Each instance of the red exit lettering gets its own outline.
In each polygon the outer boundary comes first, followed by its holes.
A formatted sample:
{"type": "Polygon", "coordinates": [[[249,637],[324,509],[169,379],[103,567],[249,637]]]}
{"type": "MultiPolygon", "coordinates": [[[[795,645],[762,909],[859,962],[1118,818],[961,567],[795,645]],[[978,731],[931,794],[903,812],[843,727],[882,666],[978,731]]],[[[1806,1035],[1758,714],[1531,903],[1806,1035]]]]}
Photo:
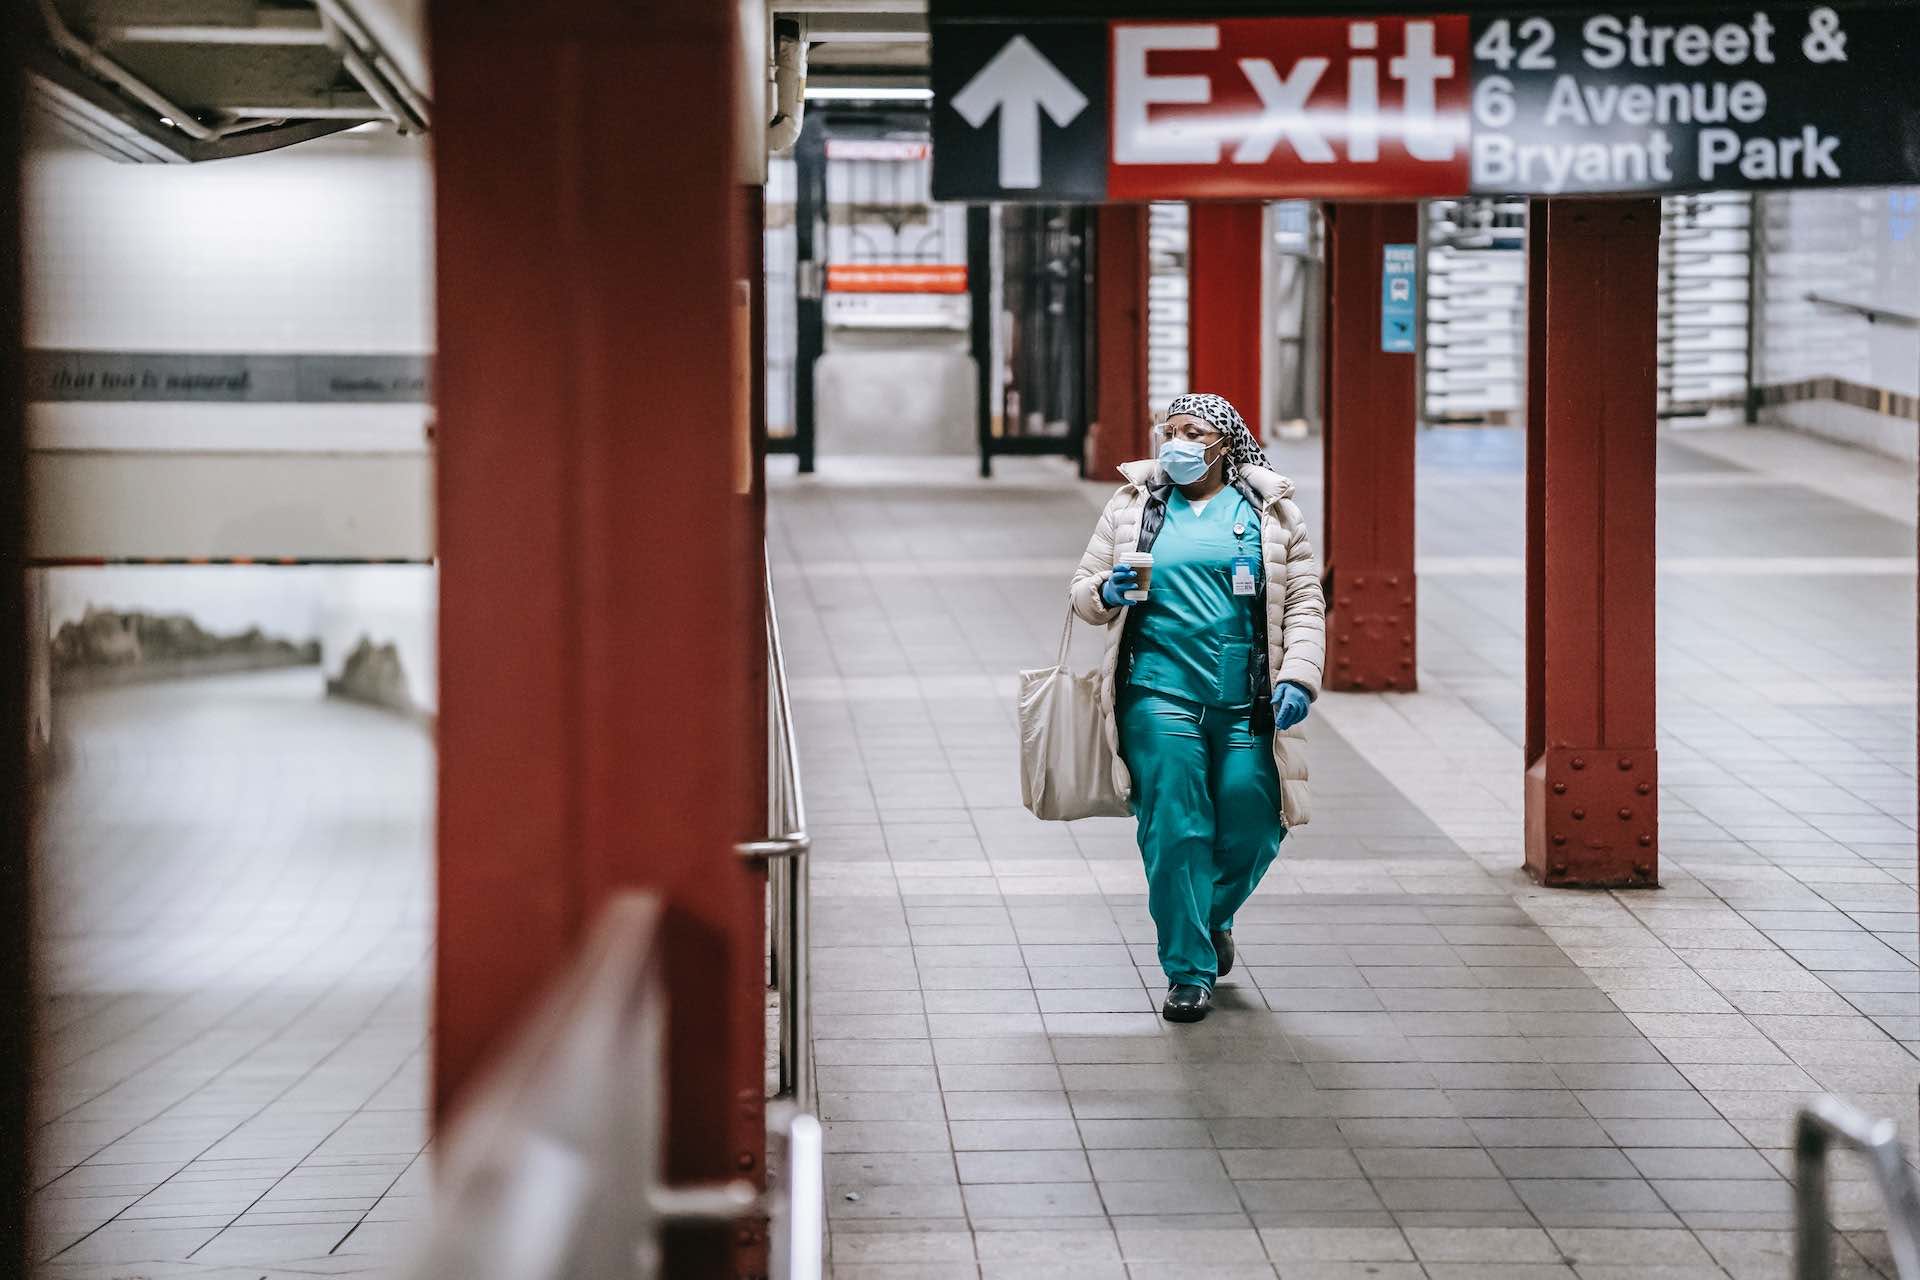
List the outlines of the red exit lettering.
{"type": "Polygon", "coordinates": [[[1302,191],[1333,198],[1414,195],[1467,187],[1470,83],[1469,21],[1462,15],[1417,18],[1234,19],[1200,23],[1112,23],[1111,28],[1111,146],[1108,193],[1110,199],[1283,197],[1302,191]]]}

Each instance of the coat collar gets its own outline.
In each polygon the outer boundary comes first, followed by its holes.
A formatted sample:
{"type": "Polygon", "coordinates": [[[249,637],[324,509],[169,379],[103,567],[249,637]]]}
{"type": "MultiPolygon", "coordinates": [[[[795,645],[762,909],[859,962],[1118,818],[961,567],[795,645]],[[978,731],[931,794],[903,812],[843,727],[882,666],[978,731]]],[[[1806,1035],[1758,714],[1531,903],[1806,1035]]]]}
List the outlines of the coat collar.
{"type": "MultiPolygon", "coordinates": [[[[1290,479],[1264,467],[1247,467],[1240,472],[1248,485],[1266,506],[1271,506],[1280,500],[1292,497],[1296,488],[1290,479]]],[[[1128,483],[1138,488],[1158,487],[1171,484],[1157,459],[1144,459],[1123,464],[1119,470],[1128,483]]]]}

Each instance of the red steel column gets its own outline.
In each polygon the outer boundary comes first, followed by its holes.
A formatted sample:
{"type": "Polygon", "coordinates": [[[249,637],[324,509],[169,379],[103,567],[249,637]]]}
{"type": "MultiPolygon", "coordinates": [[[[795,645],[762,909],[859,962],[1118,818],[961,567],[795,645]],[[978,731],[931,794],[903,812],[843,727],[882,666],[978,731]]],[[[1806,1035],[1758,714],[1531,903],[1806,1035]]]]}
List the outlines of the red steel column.
{"type": "Polygon", "coordinates": [[[1257,435],[1261,430],[1263,411],[1261,374],[1264,327],[1262,303],[1265,205],[1254,202],[1194,203],[1190,208],[1189,252],[1190,308],[1190,390],[1220,394],[1233,403],[1257,435]]]}
{"type": "Polygon", "coordinates": [[[1658,882],[1657,762],[1655,748],[1655,602],[1656,294],[1660,219],[1658,200],[1534,200],[1528,218],[1528,294],[1526,867],[1541,884],[1572,886],[1652,886],[1658,882]]]}
{"type": "Polygon", "coordinates": [[[1326,205],[1326,338],[1324,364],[1325,573],[1329,599],[1327,688],[1345,690],[1416,689],[1415,460],[1417,400],[1413,355],[1382,351],[1382,289],[1384,246],[1417,241],[1418,206],[1411,203],[1358,203],[1326,205]]]}
{"type": "Polygon", "coordinates": [[[1086,476],[1100,480],[1110,477],[1121,464],[1149,455],[1149,409],[1146,398],[1148,267],[1148,210],[1146,205],[1106,205],[1096,210],[1095,269],[1098,392],[1095,419],[1087,445],[1086,476]]]}
{"type": "MultiPolygon", "coordinates": [[[[766,454],[764,186],[735,186],[739,218],[734,239],[735,391],[731,492],[722,502],[735,532],[732,627],[724,648],[739,663],[737,692],[745,701],[736,711],[747,750],[739,761],[733,787],[736,840],[767,835],[768,765],[767,738],[769,686],[766,635],[766,454]]],[[[735,1128],[730,1146],[736,1175],[750,1177],[766,1187],[765,1063],[767,1026],[763,964],[767,953],[765,871],[753,874],[746,904],[734,900],[728,947],[737,980],[727,1005],[735,1128]],[[755,1157],[753,1168],[742,1165],[743,1156],[755,1157]],[[749,911],[747,920],[737,913],[742,904],[749,911]]],[[[734,1231],[733,1275],[759,1278],[768,1274],[772,1234],[766,1217],[757,1217],[734,1231]]]]}
{"type": "MultiPolygon", "coordinates": [[[[762,1156],[762,878],[734,858],[733,843],[763,833],[765,726],[753,716],[752,684],[760,662],[757,524],[748,455],[751,307],[733,117],[742,65],[732,5],[700,0],[563,0],[539,8],[490,0],[436,0],[431,9],[437,194],[437,516],[441,574],[435,1111],[441,1118],[570,955],[600,903],[620,889],[646,889],[664,900],[671,1003],[667,1096],[637,1101],[666,1109],[668,1177],[679,1183],[758,1175],[762,1156]]],[[[737,1256],[731,1228],[674,1233],[664,1270],[688,1278],[753,1272],[753,1241],[737,1256]]]]}
{"type": "Polygon", "coordinates": [[[24,343],[21,221],[24,102],[19,60],[28,46],[23,6],[0,6],[0,629],[0,826],[0,1117],[0,1275],[25,1276],[29,1270],[31,1079],[36,1001],[31,956],[34,945],[30,885],[32,802],[29,751],[29,625],[45,626],[27,611],[27,491],[22,347],[24,343]]]}

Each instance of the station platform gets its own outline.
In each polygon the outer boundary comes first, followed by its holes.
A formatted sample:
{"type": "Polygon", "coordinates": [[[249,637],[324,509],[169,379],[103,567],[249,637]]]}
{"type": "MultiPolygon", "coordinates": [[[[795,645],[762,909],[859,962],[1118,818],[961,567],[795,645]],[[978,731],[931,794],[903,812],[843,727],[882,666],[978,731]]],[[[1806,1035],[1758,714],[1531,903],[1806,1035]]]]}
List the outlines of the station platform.
{"type": "MultiPolygon", "coordinates": [[[[1745,1280],[1789,1274],[1788,1120],[1805,1097],[1831,1090],[1918,1133],[1920,979],[1915,972],[1913,473],[1850,450],[1768,430],[1674,432],[1663,445],[1660,486],[1663,889],[1609,894],[1535,889],[1520,868],[1521,453],[1517,432],[1444,430],[1421,440],[1421,693],[1323,696],[1309,721],[1317,819],[1292,837],[1236,931],[1242,959],[1207,1023],[1167,1027],[1131,823],[1040,824],[1019,806],[1012,702],[1016,670],[1050,661],[1063,615],[1063,585],[1109,486],[1076,482],[1058,461],[1006,458],[988,483],[965,460],[828,458],[806,479],[775,461],[770,538],[813,828],[815,1059],[828,1138],[832,1261],[839,1280],[1206,1277],[1745,1280]]],[[[39,1094],[39,1274],[66,1280],[379,1274],[416,1235],[427,1210],[425,1078],[431,911],[431,742],[416,724],[321,699],[317,672],[294,671],[64,696],[41,875],[48,998],[39,1094]]],[[[1835,1196],[1855,1277],[1888,1273],[1876,1199],[1843,1161],[1835,1196]]],[[[1318,519],[1317,446],[1273,449],[1318,519]]],[[[1091,664],[1097,636],[1079,627],[1075,657],[1091,664]]]]}
{"type": "Polygon", "coordinates": [[[427,1211],[426,1127],[427,997],[432,943],[431,740],[419,725],[371,709],[325,700],[318,668],[62,695],[59,772],[48,791],[39,864],[44,1000],[36,1098],[36,1275],[58,1280],[189,1276],[239,1280],[375,1272],[414,1236],[427,1211]]]}
{"type": "MultiPolygon", "coordinates": [[[[823,459],[818,475],[773,478],[770,535],[813,834],[815,1057],[828,1144],[831,1259],[840,1280],[1145,1280],[1149,1277],[1631,1278],[1784,1277],[1791,1269],[1790,1118],[1805,1098],[1831,1090],[1916,1132],[1920,997],[1915,964],[1914,475],[1879,458],[1768,429],[1673,431],[1662,443],[1659,488],[1662,889],[1615,893],[1536,889],[1521,869],[1522,438],[1517,431],[1445,429],[1420,437],[1421,693],[1323,696],[1308,722],[1316,818],[1293,837],[1236,928],[1241,960],[1204,1024],[1169,1027],[1130,820],[1041,824],[1019,806],[1013,673],[1052,661],[1071,568],[1111,485],[1073,482],[1062,463],[1007,459],[989,484],[944,461],[823,459]]],[[[1842,1162],[1835,1191],[1853,1276],[1889,1273],[1872,1189],[1842,1162]]],[[[1318,442],[1272,450],[1318,520],[1318,442]]],[[[1091,666],[1098,641],[1082,626],[1074,655],[1091,666]]]]}

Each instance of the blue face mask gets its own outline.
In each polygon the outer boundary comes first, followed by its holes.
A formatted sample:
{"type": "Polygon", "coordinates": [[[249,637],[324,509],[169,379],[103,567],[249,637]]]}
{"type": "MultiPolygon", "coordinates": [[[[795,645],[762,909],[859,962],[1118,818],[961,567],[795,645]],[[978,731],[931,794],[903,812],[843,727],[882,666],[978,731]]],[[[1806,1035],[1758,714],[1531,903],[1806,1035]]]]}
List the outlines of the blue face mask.
{"type": "Polygon", "coordinates": [[[1194,442],[1182,440],[1169,440],[1162,445],[1159,456],[1162,467],[1175,483],[1183,485],[1195,483],[1202,479],[1212,467],[1207,457],[1207,446],[1194,442]]]}

